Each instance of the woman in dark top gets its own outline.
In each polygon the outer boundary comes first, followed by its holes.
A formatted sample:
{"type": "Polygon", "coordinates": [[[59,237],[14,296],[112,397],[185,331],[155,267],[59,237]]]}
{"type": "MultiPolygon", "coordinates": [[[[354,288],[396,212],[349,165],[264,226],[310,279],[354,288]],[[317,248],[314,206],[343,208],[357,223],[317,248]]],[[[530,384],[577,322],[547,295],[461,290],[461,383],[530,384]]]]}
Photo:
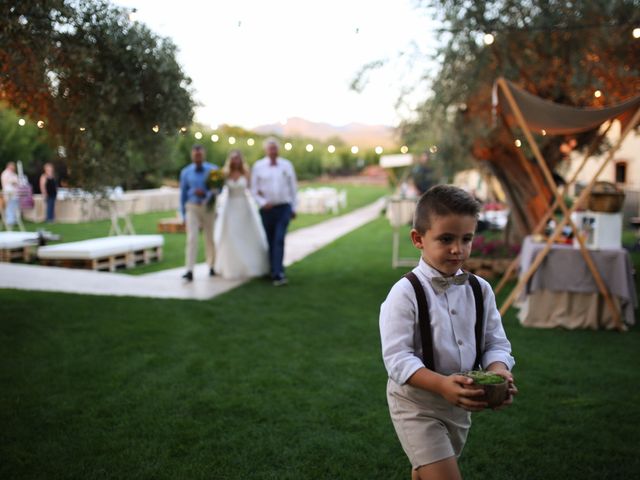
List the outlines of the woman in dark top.
{"type": "Polygon", "coordinates": [[[40,178],[40,187],[41,193],[46,203],[46,222],[53,222],[55,217],[55,205],[57,193],[57,182],[55,178],[53,165],[47,162],[44,166],[44,172],[40,178]]]}

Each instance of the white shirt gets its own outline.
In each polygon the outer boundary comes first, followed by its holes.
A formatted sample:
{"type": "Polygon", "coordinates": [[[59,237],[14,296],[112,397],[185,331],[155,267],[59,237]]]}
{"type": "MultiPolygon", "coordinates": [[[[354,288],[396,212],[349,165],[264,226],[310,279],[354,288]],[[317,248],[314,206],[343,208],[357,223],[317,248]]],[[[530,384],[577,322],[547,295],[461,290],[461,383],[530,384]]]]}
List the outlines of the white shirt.
{"type": "Polygon", "coordinates": [[[14,193],[17,189],[19,181],[18,175],[14,172],[6,168],[1,175],[1,182],[2,190],[7,194],[14,193]]]}
{"type": "MultiPolygon", "coordinates": [[[[420,258],[420,263],[413,271],[417,276],[425,291],[430,311],[435,366],[438,372],[445,375],[472,369],[476,354],[474,328],[476,315],[474,298],[472,289],[468,282],[462,285],[452,285],[443,293],[439,294],[435,292],[429,279],[435,276],[443,276],[420,258]]],[[[381,308],[380,317],[380,329],[383,359],[390,378],[399,384],[404,384],[419,369],[424,367],[422,360],[422,349],[416,296],[410,281],[403,277],[393,286],[381,308]]],[[[496,361],[503,362],[510,370],[516,362],[511,354],[511,346],[505,334],[495,300],[495,296],[490,286],[484,279],[477,277],[481,286],[484,302],[484,330],[481,361],[483,368],[496,361]]]]}
{"type": "Polygon", "coordinates": [[[296,208],[297,184],[296,174],[293,166],[289,160],[278,157],[275,165],[271,165],[271,161],[267,156],[255,163],[252,169],[251,190],[259,206],[262,207],[268,203],[273,205],[290,204],[294,211],[296,208]]]}

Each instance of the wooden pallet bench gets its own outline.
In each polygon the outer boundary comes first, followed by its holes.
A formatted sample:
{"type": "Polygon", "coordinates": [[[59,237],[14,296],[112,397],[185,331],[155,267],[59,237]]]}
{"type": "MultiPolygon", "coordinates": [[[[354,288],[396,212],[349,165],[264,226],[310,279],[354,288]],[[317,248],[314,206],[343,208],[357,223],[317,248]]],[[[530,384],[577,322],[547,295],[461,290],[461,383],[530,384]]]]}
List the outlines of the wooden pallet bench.
{"type": "Polygon", "coordinates": [[[186,233],[185,225],[183,220],[179,218],[174,217],[172,218],[167,218],[159,220],[157,227],[158,233],[186,233]]]}
{"type": "Polygon", "coordinates": [[[164,243],[164,238],[160,235],[121,235],[40,247],[36,253],[42,264],[60,266],[70,268],[83,268],[95,270],[103,270],[114,271],[119,268],[131,268],[140,264],[147,264],[153,261],[160,261],[162,257],[162,250],[164,243]]]}
{"type": "Polygon", "coordinates": [[[22,261],[27,262],[31,259],[34,247],[38,245],[39,235],[37,232],[15,232],[9,231],[7,232],[0,232],[0,262],[5,262],[22,261]]]}

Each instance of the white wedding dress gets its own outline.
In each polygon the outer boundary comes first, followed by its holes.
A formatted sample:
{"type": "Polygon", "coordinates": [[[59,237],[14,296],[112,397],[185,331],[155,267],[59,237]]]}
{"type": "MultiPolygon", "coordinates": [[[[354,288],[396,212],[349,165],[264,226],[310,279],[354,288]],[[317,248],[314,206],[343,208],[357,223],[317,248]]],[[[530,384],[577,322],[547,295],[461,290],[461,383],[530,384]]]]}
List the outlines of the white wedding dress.
{"type": "Polygon", "coordinates": [[[268,249],[268,244],[257,206],[248,188],[248,181],[243,175],[236,180],[228,179],[216,202],[217,214],[214,230],[214,240],[216,247],[216,257],[214,270],[224,278],[231,279],[247,278],[265,275],[269,272],[268,249]]]}

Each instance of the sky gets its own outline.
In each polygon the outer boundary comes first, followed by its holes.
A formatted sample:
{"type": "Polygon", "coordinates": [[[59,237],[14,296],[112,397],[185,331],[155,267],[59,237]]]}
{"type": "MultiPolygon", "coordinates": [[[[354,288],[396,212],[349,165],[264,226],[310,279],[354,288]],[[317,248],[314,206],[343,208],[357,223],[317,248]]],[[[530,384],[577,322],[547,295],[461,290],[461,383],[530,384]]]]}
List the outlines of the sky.
{"type": "MultiPolygon", "coordinates": [[[[400,56],[402,52],[434,50],[433,22],[422,12],[415,10],[413,0],[178,0],[114,0],[115,4],[136,10],[133,18],[148,25],[155,33],[172,39],[179,49],[178,60],[188,76],[192,78],[197,103],[195,120],[213,127],[224,123],[251,128],[259,125],[283,122],[292,117],[300,117],[313,121],[342,125],[354,122],[395,126],[403,113],[395,107],[402,88],[414,84],[423,72],[419,69],[412,70],[400,56]],[[364,91],[360,94],[349,89],[351,82],[363,65],[381,59],[390,59],[385,66],[373,72],[364,91]]],[[[426,95],[418,92],[412,101],[426,95]]]]}

